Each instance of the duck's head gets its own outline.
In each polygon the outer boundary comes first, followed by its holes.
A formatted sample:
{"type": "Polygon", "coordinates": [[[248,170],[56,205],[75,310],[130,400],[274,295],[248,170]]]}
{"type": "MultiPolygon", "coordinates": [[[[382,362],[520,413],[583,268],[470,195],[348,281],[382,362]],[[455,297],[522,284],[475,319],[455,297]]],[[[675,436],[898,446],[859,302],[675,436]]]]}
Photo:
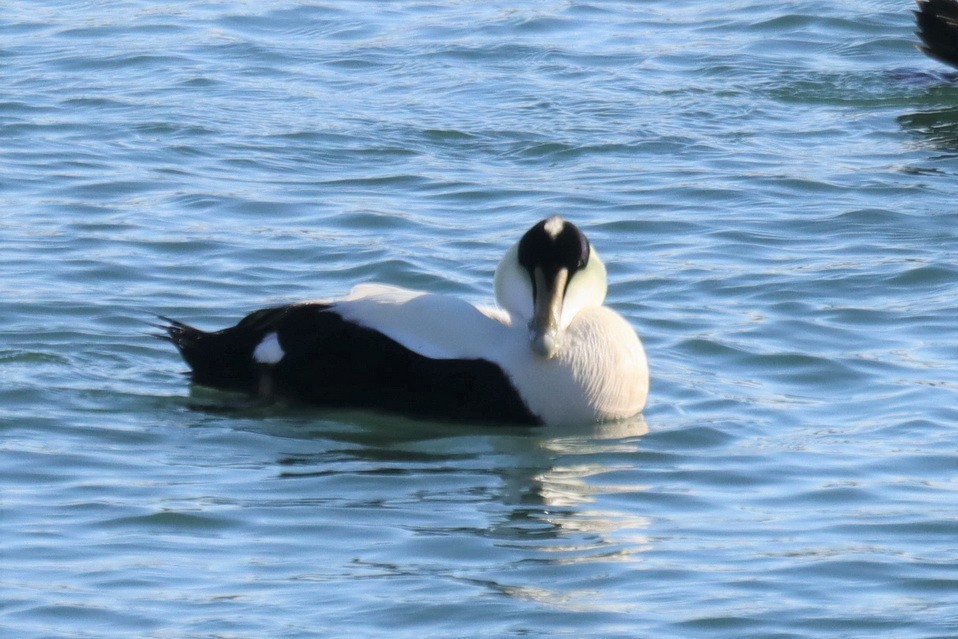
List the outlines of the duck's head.
{"type": "Polygon", "coordinates": [[[543,358],[552,358],[561,348],[565,330],[582,309],[602,305],[607,291],[606,270],[598,255],[580,229],[558,216],[553,216],[534,225],[506,254],[496,270],[495,281],[496,299],[500,306],[510,313],[514,323],[524,322],[528,325],[532,350],[543,358]]]}

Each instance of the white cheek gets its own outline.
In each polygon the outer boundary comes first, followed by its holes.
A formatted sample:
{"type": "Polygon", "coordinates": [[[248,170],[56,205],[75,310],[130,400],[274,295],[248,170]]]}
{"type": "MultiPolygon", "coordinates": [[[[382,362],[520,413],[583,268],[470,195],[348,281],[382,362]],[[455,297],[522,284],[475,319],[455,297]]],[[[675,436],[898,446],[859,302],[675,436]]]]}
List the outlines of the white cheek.
{"type": "Polygon", "coordinates": [[[496,300],[499,306],[508,312],[513,319],[523,320],[527,322],[533,318],[533,292],[532,283],[527,272],[519,266],[517,257],[518,245],[517,243],[506,254],[496,271],[495,278],[495,288],[496,300]]]}
{"type": "Polygon", "coordinates": [[[253,358],[257,363],[274,365],[280,362],[284,358],[285,354],[279,342],[277,333],[273,332],[268,334],[256,348],[253,353],[253,358]]]}
{"type": "Polygon", "coordinates": [[[505,286],[500,302],[505,309],[514,317],[526,320],[531,320],[534,314],[533,301],[533,293],[531,285],[515,278],[509,285],[505,286]]]}
{"type": "Polygon", "coordinates": [[[580,311],[587,308],[602,306],[607,290],[606,269],[594,251],[592,257],[587,268],[574,274],[566,290],[560,322],[561,328],[566,329],[580,311]]]}

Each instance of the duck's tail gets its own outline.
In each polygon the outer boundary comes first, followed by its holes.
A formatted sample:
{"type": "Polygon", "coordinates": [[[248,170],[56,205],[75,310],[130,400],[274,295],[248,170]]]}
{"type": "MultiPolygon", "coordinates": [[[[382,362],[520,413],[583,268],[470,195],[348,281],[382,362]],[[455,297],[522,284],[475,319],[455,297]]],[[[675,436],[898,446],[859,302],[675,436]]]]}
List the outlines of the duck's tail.
{"type": "Polygon", "coordinates": [[[918,48],[931,57],[942,62],[958,68],[958,0],[916,0],[919,8],[914,11],[918,26],[917,34],[922,42],[918,48]]]}
{"type": "Polygon", "coordinates": [[[197,384],[214,387],[241,390],[249,390],[255,387],[258,376],[252,357],[252,351],[255,345],[254,337],[235,331],[206,332],[179,321],[163,316],[157,316],[164,323],[155,325],[164,332],[154,335],[159,338],[173,343],[189,367],[192,379],[197,384]]]}

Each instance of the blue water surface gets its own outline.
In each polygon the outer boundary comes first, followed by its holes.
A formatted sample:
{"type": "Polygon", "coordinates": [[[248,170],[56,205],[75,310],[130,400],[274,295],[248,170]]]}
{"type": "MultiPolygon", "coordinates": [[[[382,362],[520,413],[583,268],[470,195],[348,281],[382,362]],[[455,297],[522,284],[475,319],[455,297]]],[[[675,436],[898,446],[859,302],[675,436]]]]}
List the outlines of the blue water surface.
{"type": "Polygon", "coordinates": [[[916,51],[910,3],[875,0],[729,3],[611,0],[522,2],[110,2],[12,0],[0,12],[0,629],[6,637],[587,637],[940,638],[958,636],[958,84],[947,68],[916,51]],[[650,403],[641,419],[560,431],[419,423],[387,416],[243,405],[240,399],[190,387],[172,347],[149,336],[154,312],[217,329],[266,304],[335,296],[370,279],[491,301],[493,271],[504,250],[533,222],[559,212],[586,230],[610,269],[609,301],[643,336],[653,370],[650,403]]]}

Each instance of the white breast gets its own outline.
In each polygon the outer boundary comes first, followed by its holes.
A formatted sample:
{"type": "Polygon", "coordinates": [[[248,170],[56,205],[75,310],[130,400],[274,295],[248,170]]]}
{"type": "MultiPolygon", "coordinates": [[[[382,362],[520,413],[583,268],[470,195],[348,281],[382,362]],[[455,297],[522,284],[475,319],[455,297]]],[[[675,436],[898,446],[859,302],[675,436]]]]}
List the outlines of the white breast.
{"type": "Polygon", "coordinates": [[[649,373],[644,350],[634,330],[622,317],[604,306],[581,311],[570,324],[564,337],[563,346],[554,358],[546,360],[532,353],[526,341],[508,361],[499,362],[507,371],[531,410],[549,424],[570,424],[621,419],[635,415],[644,408],[648,396],[649,373]]]}

